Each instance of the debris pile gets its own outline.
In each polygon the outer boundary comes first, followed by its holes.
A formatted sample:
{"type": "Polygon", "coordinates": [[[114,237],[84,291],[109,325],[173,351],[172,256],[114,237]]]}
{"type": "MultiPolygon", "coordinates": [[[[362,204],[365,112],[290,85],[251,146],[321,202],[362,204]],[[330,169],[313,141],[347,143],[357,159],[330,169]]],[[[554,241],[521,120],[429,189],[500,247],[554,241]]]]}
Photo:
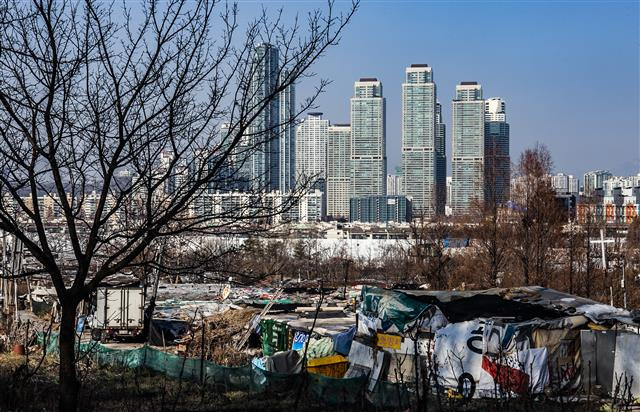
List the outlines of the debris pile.
{"type": "Polygon", "coordinates": [[[146,362],[161,371],[188,369],[189,376],[202,380],[211,379],[227,388],[260,388],[265,391],[287,390],[301,376],[309,377],[308,387],[323,394],[325,389],[340,387],[340,398],[360,401],[363,395],[378,408],[404,408],[407,399],[423,399],[427,396],[474,399],[528,396],[569,397],[624,394],[629,399],[640,399],[640,361],[636,353],[640,343],[640,318],[638,311],[629,311],[542,287],[501,288],[473,291],[433,291],[418,289],[385,289],[369,285],[328,290],[296,288],[232,288],[226,285],[171,285],[172,298],[159,301],[150,322],[146,362]]]}
{"type": "Polygon", "coordinates": [[[236,350],[236,344],[245,331],[246,326],[259,311],[252,309],[239,309],[237,310],[229,310],[205,317],[200,324],[195,323],[189,336],[184,339],[189,357],[203,358],[224,366],[236,366],[249,364],[252,356],[245,351],[236,350]],[[202,352],[204,347],[204,357],[202,352]]]}

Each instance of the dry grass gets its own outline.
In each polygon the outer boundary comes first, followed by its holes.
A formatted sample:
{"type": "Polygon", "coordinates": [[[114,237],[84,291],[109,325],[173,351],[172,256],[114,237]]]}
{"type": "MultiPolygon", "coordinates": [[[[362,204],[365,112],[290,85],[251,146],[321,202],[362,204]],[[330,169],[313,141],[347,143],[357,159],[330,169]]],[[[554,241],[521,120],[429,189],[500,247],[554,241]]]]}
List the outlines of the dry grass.
{"type": "MultiPolygon", "coordinates": [[[[245,327],[258,311],[253,309],[241,309],[239,310],[230,310],[207,317],[205,321],[204,347],[205,351],[204,358],[214,362],[219,365],[230,366],[240,366],[249,364],[251,360],[251,356],[244,352],[235,351],[234,345],[246,331],[245,327]]],[[[188,357],[200,358],[202,350],[202,327],[198,326],[191,335],[192,339],[188,344],[188,357]]]]}
{"type": "MultiPolygon", "coordinates": [[[[289,387],[285,393],[258,393],[236,392],[220,393],[209,387],[202,387],[195,383],[175,380],[145,369],[126,369],[114,367],[97,367],[85,358],[78,366],[82,387],[79,402],[80,410],[93,411],[143,412],[152,411],[268,411],[293,410],[296,402],[296,391],[289,387]]],[[[57,359],[52,356],[45,358],[38,370],[33,373],[39,359],[31,355],[28,368],[24,358],[0,353],[0,410],[23,411],[56,410],[57,396],[57,359]]],[[[420,408],[415,405],[402,410],[457,411],[484,411],[488,410],[531,411],[567,411],[600,410],[604,404],[595,401],[589,409],[585,404],[561,404],[542,399],[479,400],[467,401],[453,399],[428,397],[420,408]]],[[[297,408],[302,411],[359,410],[374,410],[370,404],[359,404],[338,409],[324,405],[303,395],[297,408]]],[[[612,408],[611,410],[629,410],[624,408],[612,408]]]]}
{"type": "MultiPolygon", "coordinates": [[[[219,393],[208,387],[203,388],[195,383],[175,380],[145,369],[126,369],[114,367],[96,367],[86,359],[77,365],[82,385],[79,402],[80,411],[94,411],[142,412],[149,411],[247,411],[256,410],[265,411],[290,410],[293,406],[293,399],[289,396],[276,397],[239,392],[219,393]]],[[[43,411],[56,410],[58,385],[57,380],[58,365],[54,356],[46,357],[39,370],[34,372],[38,359],[30,357],[28,368],[23,357],[0,353],[0,411],[43,411]]]]}

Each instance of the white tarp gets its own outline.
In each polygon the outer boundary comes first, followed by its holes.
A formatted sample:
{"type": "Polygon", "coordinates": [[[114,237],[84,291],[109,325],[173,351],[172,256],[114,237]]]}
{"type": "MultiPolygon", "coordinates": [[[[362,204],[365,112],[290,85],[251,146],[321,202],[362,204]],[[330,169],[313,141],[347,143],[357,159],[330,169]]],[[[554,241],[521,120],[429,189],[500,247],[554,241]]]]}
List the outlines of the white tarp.
{"type": "MultiPolygon", "coordinates": [[[[547,348],[531,349],[522,343],[518,345],[514,339],[504,339],[517,334],[514,330],[502,330],[497,333],[485,335],[485,321],[475,320],[448,325],[436,332],[434,358],[438,372],[439,383],[445,387],[464,391],[465,396],[484,397],[500,396],[503,392],[518,393],[540,393],[548,383],[547,348]],[[486,338],[497,337],[498,346],[500,341],[506,342],[508,351],[502,351],[500,356],[494,356],[485,352],[486,347],[496,349],[496,342],[485,342],[486,338]]],[[[493,329],[498,327],[494,325],[488,326],[493,329]]]]}
{"type": "Polygon", "coordinates": [[[369,376],[369,382],[368,387],[369,392],[373,390],[385,366],[385,354],[388,358],[388,353],[363,344],[354,340],[352,343],[348,357],[350,365],[345,377],[353,377],[365,374],[369,376]]]}

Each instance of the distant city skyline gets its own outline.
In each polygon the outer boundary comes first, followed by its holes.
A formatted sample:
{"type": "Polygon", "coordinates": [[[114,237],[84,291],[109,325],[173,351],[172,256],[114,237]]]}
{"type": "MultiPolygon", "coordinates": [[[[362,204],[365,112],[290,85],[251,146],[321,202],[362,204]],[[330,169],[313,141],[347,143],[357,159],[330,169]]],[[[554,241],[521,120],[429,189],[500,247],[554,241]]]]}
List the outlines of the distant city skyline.
{"type": "MultiPolygon", "coordinates": [[[[376,77],[384,84],[387,103],[387,154],[389,171],[401,164],[402,86],[405,68],[413,63],[428,63],[438,74],[438,97],[442,104],[442,118],[447,127],[451,128],[451,102],[457,84],[462,81],[479,81],[488,92],[485,98],[500,97],[509,102],[512,162],[517,162],[521,151],[539,142],[548,146],[554,159],[554,171],[581,176],[589,170],[606,169],[617,175],[634,175],[640,170],[639,73],[639,5],[633,1],[589,2],[462,2],[458,3],[405,1],[391,2],[370,2],[365,0],[339,46],[332,49],[312,69],[318,76],[332,81],[326,92],[317,99],[317,108],[333,123],[349,123],[349,104],[354,78],[376,77]],[[473,14],[479,25],[467,27],[454,23],[462,14],[473,14]],[[611,148],[611,156],[603,156],[603,148],[611,148]],[[594,102],[598,102],[598,115],[594,117],[594,102]],[[424,24],[425,16],[429,16],[429,25],[424,24]]],[[[324,2],[305,2],[287,1],[285,16],[324,6],[324,2]]],[[[298,95],[302,98],[311,94],[318,79],[300,82],[298,95]]],[[[242,2],[240,12],[252,13],[262,3],[242,2]]],[[[448,176],[451,169],[451,136],[447,135],[448,176]]],[[[267,2],[268,9],[278,8],[279,2],[267,2]]]]}

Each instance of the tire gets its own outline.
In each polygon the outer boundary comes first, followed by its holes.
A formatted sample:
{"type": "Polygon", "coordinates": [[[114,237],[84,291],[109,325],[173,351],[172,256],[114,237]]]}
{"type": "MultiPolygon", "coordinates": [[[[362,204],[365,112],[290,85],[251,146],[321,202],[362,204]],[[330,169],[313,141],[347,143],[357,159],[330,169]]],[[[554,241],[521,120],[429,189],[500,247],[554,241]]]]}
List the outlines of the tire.
{"type": "Polygon", "coordinates": [[[103,332],[102,334],[102,330],[98,329],[92,329],[91,334],[91,336],[92,340],[100,342],[102,338],[103,332]]]}
{"type": "Polygon", "coordinates": [[[457,390],[458,394],[462,395],[466,399],[471,399],[475,393],[476,385],[475,381],[472,375],[468,373],[464,373],[459,376],[458,381],[458,386],[457,390]]]}

